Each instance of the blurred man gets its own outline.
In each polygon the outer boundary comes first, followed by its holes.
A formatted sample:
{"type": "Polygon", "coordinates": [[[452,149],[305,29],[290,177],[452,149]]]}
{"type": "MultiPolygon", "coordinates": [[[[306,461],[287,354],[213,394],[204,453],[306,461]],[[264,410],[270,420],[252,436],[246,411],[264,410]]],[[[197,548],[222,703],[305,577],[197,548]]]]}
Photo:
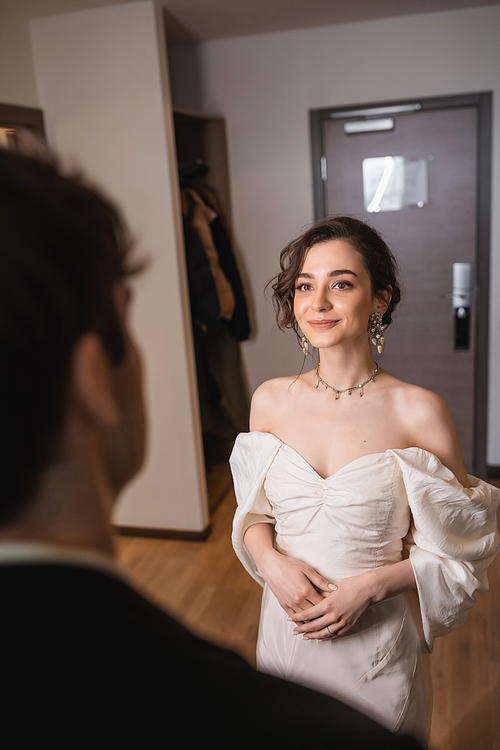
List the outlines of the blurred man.
{"type": "Polygon", "coordinates": [[[0,150],[0,415],[1,419],[0,562],[1,707],[4,737],[14,731],[13,747],[199,748],[205,741],[221,748],[274,747],[284,742],[301,747],[312,743],[322,748],[417,748],[413,739],[395,737],[358,713],[325,696],[255,672],[237,656],[198,639],[132,589],[114,559],[110,515],[119,491],[140,467],[144,457],[145,424],[140,355],[130,333],[127,317],[130,300],[127,280],[134,271],[130,257],[130,243],[117,209],[81,180],[64,176],[54,164],[0,150]]]}

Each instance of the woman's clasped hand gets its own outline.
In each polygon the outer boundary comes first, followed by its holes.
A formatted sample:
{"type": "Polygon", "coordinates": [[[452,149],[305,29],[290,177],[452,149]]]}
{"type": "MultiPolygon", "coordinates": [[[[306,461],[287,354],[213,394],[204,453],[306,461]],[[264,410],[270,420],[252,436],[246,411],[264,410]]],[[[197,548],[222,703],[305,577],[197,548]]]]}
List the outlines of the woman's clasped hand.
{"type": "Polygon", "coordinates": [[[355,625],[363,613],[375,602],[374,595],[374,589],[370,582],[370,574],[368,573],[344,579],[335,584],[329,583],[329,593],[324,593],[321,601],[308,609],[297,614],[289,615],[288,620],[296,624],[293,635],[302,635],[303,640],[313,640],[322,641],[344,635],[355,625]]]}
{"type": "Polygon", "coordinates": [[[286,556],[273,549],[268,549],[259,562],[259,572],[267,583],[280,605],[289,616],[309,610],[323,601],[324,597],[331,593],[330,582],[315,571],[311,566],[296,558],[286,556]]]}
{"type": "Polygon", "coordinates": [[[288,620],[296,625],[293,631],[294,635],[302,635],[304,640],[324,640],[343,635],[351,629],[366,610],[377,601],[376,572],[371,571],[333,583],[322,576],[309,565],[298,559],[284,555],[273,549],[267,552],[260,561],[259,572],[264,578],[280,605],[288,615],[288,620]]]}

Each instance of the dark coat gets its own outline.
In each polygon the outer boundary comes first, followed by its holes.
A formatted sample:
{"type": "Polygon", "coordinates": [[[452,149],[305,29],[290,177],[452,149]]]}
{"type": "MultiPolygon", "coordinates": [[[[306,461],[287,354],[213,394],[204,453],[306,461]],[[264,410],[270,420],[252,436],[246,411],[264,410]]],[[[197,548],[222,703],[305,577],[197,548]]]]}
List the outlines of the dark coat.
{"type": "Polygon", "coordinates": [[[166,748],[275,748],[282,746],[346,749],[418,750],[419,744],[410,739],[394,736],[355,711],[330,698],[254,671],[238,656],[199,639],[120,580],[103,572],[66,565],[0,565],[1,615],[0,619],[1,653],[0,709],[2,717],[2,734],[12,748],[106,748],[110,750],[166,748]]]}

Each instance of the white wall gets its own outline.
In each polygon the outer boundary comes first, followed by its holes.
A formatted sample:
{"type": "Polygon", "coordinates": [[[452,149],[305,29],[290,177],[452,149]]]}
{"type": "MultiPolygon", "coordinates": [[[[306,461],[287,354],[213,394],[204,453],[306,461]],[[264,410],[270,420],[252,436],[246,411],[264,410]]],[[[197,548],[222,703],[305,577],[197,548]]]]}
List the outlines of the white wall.
{"type": "MultiPolygon", "coordinates": [[[[294,372],[302,359],[294,342],[273,329],[273,316],[261,293],[265,282],[276,272],[278,250],[313,216],[307,110],[311,108],[416,96],[428,96],[488,90],[494,90],[494,135],[490,376],[489,463],[500,464],[500,366],[500,219],[496,207],[500,190],[500,43],[500,5],[479,8],[208,42],[174,54],[185,76],[196,79],[190,89],[181,80],[174,88],[182,98],[178,104],[197,109],[202,95],[204,111],[227,117],[234,224],[237,242],[250,276],[258,328],[256,339],[243,345],[244,358],[252,390],[263,380],[285,372],[294,372]]],[[[0,0],[0,101],[38,107],[29,39],[27,18],[118,1],[107,0],[0,0]]]]}
{"type": "Polygon", "coordinates": [[[37,94],[29,30],[29,19],[61,13],[66,13],[101,6],[110,6],[123,3],[125,0],[0,0],[0,102],[24,106],[38,107],[39,103],[37,94]]]}
{"type": "Polygon", "coordinates": [[[200,431],[188,321],[181,227],[165,52],[154,1],[128,4],[48,17],[30,22],[39,102],[45,113],[49,143],[69,162],[81,165],[120,205],[138,240],[140,252],[152,259],[150,270],[137,280],[133,319],[139,340],[146,355],[146,390],[149,409],[150,445],[146,467],[121,498],[115,520],[121,526],[202,531],[208,523],[207,504],[200,431]]]}
{"type": "Polygon", "coordinates": [[[489,440],[488,462],[500,465],[500,344],[500,214],[497,208],[500,195],[500,6],[489,7],[206,42],[196,49],[205,112],[223,115],[227,121],[234,232],[253,288],[258,328],[256,338],[243,344],[243,355],[252,391],[266,378],[299,371],[301,356],[296,342],[275,329],[271,305],[262,300],[263,285],[277,270],[279,249],[313,217],[308,109],[402,98],[493,90],[494,94],[494,132],[491,319],[489,440]]]}

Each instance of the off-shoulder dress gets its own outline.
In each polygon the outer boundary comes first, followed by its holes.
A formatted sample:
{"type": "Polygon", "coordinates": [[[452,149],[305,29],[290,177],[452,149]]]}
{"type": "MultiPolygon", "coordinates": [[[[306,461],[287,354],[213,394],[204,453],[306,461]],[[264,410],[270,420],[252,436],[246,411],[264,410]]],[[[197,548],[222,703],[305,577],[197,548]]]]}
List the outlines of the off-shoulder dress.
{"type": "Polygon", "coordinates": [[[488,590],[486,570],[500,546],[495,520],[500,490],[470,475],[470,489],[465,489],[436,456],[420,448],[395,449],[358,458],[324,480],[299,453],[270,433],[252,432],[238,435],[230,460],[238,506],[234,519],[233,540],[235,551],[248,572],[264,587],[257,648],[258,669],[329,694],[349,704],[391,729],[425,739],[430,719],[431,697],[427,658],[435,638],[461,626],[474,602],[474,592],[488,590]],[[331,582],[410,558],[416,578],[418,596],[399,595],[370,607],[350,632],[339,639],[317,643],[292,635],[293,625],[255,569],[255,564],[242,538],[250,524],[265,521],[274,525],[277,550],[306,562],[331,582]]]}

